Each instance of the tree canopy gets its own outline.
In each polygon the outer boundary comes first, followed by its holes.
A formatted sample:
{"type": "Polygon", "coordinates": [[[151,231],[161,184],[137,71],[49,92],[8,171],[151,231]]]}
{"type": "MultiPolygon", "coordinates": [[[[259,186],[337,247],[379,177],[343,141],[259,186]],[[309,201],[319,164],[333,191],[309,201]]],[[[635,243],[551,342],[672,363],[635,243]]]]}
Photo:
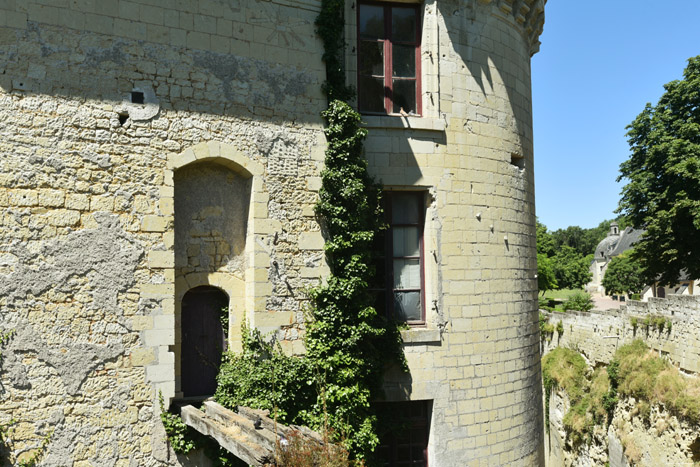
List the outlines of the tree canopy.
{"type": "Polygon", "coordinates": [[[553,266],[552,261],[550,258],[543,254],[537,253],[537,268],[538,290],[544,294],[547,290],[553,290],[558,288],[553,266]]]}
{"type": "Polygon", "coordinates": [[[613,258],[608,265],[603,279],[602,284],[605,289],[606,294],[629,294],[640,293],[645,283],[641,268],[638,261],[632,257],[631,252],[626,252],[613,258]]]}
{"type": "Polygon", "coordinates": [[[628,140],[631,151],[630,158],[621,164],[619,180],[628,180],[623,189],[618,211],[626,215],[634,226],[646,229],[646,233],[635,246],[635,257],[638,258],[648,280],[658,279],[663,283],[675,283],[684,269],[693,277],[700,277],[700,250],[697,246],[700,230],[700,56],[689,59],[682,80],[672,81],[664,86],[665,92],[655,106],[647,104],[645,108],[628,127],[628,140]]]}
{"type": "Polygon", "coordinates": [[[559,287],[575,289],[582,288],[590,281],[592,276],[589,269],[592,258],[591,256],[584,257],[573,248],[565,245],[557,251],[553,258],[553,266],[556,282],[559,287]]]}

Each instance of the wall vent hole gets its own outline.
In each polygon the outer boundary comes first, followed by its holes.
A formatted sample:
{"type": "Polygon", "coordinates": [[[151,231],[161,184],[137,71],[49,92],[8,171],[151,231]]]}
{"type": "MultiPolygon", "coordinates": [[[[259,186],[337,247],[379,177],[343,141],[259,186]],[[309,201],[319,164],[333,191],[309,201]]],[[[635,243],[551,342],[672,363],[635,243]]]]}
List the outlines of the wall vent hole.
{"type": "Polygon", "coordinates": [[[122,126],[126,123],[129,118],[129,116],[128,112],[123,112],[118,114],[118,118],[120,126],[122,126]]]}
{"type": "Polygon", "coordinates": [[[521,155],[512,152],[511,157],[511,164],[519,168],[520,169],[524,169],[525,167],[525,158],[521,155]]]}
{"type": "Polygon", "coordinates": [[[131,94],[131,102],[135,104],[144,104],[144,93],[140,91],[132,91],[131,94]]]}

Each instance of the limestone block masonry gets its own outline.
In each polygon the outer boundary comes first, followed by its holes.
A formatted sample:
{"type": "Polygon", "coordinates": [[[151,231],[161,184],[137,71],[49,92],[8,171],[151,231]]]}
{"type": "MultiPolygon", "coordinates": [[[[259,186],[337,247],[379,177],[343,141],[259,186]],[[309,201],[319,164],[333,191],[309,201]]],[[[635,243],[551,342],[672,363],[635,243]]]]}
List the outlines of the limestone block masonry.
{"type": "MultiPolygon", "coordinates": [[[[229,349],[239,349],[242,321],[276,335],[288,353],[303,353],[305,290],[326,276],[322,230],[314,214],[325,150],[321,112],[327,106],[321,88],[325,75],[321,43],[313,28],[321,0],[136,0],[90,1],[2,0],[0,8],[0,330],[14,332],[2,348],[0,375],[0,425],[9,426],[0,463],[24,461],[41,449],[41,466],[120,466],[195,465],[199,461],[176,456],[166,444],[157,401],[160,392],[168,403],[183,395],[182,300],[188,291],[201,286],[217,287],[229,298],[229,349]]],[[[371,173],[389,189],[425,192],[424,261],[426,325],[403,332],[411,377],[389,374],[386,387],[389,400],[430,400],[429,466],[540,465],[544,462],[537,305],[530,56],[538,50],[546,0],[426,0],[421,5],[422,116],[365,116],[370,133],[365,147],[371,173]]],[[[356,2],[347,1],[346,28],[348,82],[356,83],[356,2]]]]}

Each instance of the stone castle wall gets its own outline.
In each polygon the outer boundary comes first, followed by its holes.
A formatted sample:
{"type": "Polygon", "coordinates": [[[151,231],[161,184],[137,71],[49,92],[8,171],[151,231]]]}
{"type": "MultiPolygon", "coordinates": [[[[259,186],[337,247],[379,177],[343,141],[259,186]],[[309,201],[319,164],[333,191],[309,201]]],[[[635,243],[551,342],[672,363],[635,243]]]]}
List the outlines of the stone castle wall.
{"type": "Polygon", "coordinates": [[[700,297],[694,296],[670,295],[666,298],[650,298],[648,302],[630,301],[618,310],[594,311],[587,313],[569,311],[565,314],[557,313],[549,313],[549,322],[555,326],[561,320],[565,331],[559,337],[555,331],[552,340],[543,344],[543,354],[558,346],[569,347],[577,350],[588,358],[591,364],[610,362],[617,348],[636,339],[643,339],[649,347],[666,357],[683,371],[700,374],[700,297]],[[661,331],[652,325],[647,328],[644,324],[644,320],[655,316],[663,317],[671,321],[671,329],[665,328],[661,331]],[[637,322],[636,330],[632,324],[632,318],[636,318],[637,322]]]}
{"type": "MultiPolygon", "coordinates": [[[[180,395],[180,303],[187,290],[204,284],[219,287],[230,297],[230,347],[237,349],[239,324],[246,319],[264,332],[276,332],[287,352],[302,353],[304,290],[326,274],[321,230],[313,213],[324,155],[321,113],[326,104],[320,87],[326,74],[313,24],[320,4],[318,0],[184,0],[163,5],[158,1],[68,2],[0,1],[0,205],[4,211],[0,228],[0,329],[16,331],[3,349],[0,425],[14,420],[9,457],[28,456],[48,438],[43,465],[191,465],[193,461],[177,457],[166,447],[156,400],[160,391],[167,400],[180,395]]],[[[370,133],[365,147],[372,174],[389,189],[424,190],[428,202],[424,235],[427,326],[403,332],[412,377],[388,374],[387,393],[391,400],[433,400],[429,454],[431,465],[538,465],[542,460],[542,420],[536,301],[533,161],[529,58],[537,48],[544,1],[485,1],[428,0],[423,5],[423,118],[365,117],[370,133]]],[[[346,20],[348,82],[355,80],[355,13],[348,1],[346,20]]]]}

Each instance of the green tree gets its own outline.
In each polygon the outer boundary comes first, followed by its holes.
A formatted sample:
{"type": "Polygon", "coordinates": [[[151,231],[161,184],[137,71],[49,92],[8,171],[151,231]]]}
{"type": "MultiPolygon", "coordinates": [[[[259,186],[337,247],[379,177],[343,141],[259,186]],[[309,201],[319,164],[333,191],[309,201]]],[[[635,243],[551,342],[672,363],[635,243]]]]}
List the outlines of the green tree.
{"type": "Polygon", "coordinates": [[[554,254],[555,250],[554,240],[551,234],[545,225],[541,223],[537,219],[536,224],[536,237],[537,253],[545,255],[548,257],[552,256],[554,254]]]}
{"type": "Polygon", "coordinates": [[[571,247],[582,255],[585,255],[591,253],[585,250],[584,239],[585,234],[584,229],[578,226],[570,226],[565,229],[559,229],[552,233],[556,248],[558,249],[564,246],[571,247]]]}
{"type": "Polygon", "coordinates": [[[643,272],[638,261],[632,256],[632,252],[628,251],[612,259],[607,267],[602,283],[607,295],[616,294],[627,294],[640,293],[645,283],[644,279],[643,272]]]}
{"type": "Polygon", "coordinates": [[[557,282],[553,267],[552,260],[544,254],[537,253],[537,268],[538,290],[544,294],[548,290],[557,289],[557,282]]]}
{"type": "Polygon", "coordinates": [[[621,164],[619,180],[627,179],[617,211],[624,213],[635,226],[646,229],[646,233],[635,246],[636,257],[644,270],[647,279],[659,278],[662,283],[674,283],[684,269],[693,277],[700,277],[700,250],[697,246],[700,230],[700,56],[689,59],[683,79],[670,82],[664,86],[665,92],[655,106],[647,104],[645,108],[628,127],[628,140],[631,151],[630,158],[621,164]]]}
{"type": "Polygon", "coordinates": [[[569,288],[574,289],[581,288],[591,280],[592,276],[589,270],[591,258],[582,255],[572,247],[564,245],[557,252],[553,258],[554,271],[557,283],[560,288],[569,288]]]}

